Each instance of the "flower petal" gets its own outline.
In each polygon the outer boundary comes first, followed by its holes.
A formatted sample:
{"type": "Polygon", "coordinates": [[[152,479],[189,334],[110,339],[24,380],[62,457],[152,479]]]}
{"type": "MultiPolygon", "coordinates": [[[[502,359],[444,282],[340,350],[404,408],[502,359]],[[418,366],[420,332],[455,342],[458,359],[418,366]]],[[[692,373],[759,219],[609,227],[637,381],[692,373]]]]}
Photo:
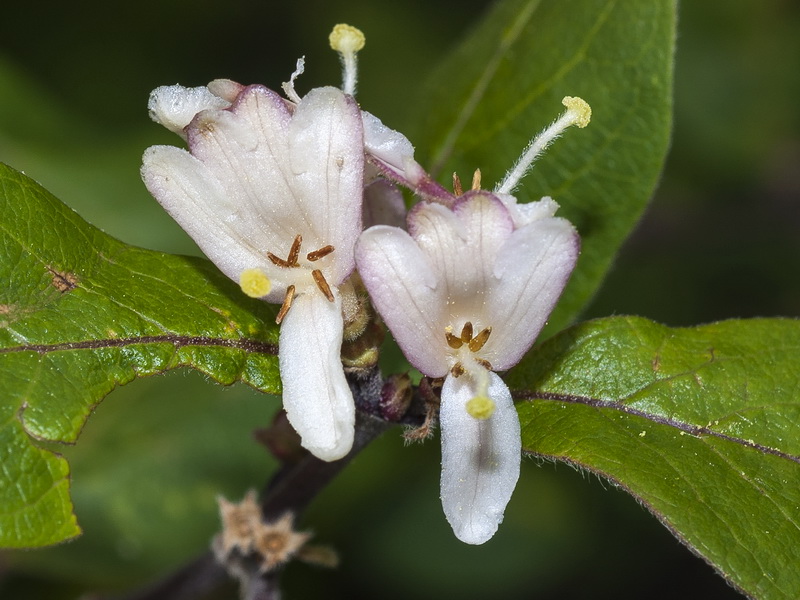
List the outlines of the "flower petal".
{"type": "Polygon", "coordinates": [[[297,209],[308,223],[310,231],[317,234],[318,240],[309,239],[308,243],[317,247],[330,244],[336,248],[336,259],[330,266],[330,284],[339,285],[354,269],[353,248],[362,229],[361,215],[364,175],[364,152],[361,113],[354,99],[335,87],[313,88],[298,105],[289,126],[289,154],[293,179],[292,186],[298,200],[297,209]]]}
{"type": "Polygon", "coordinates": [[[148,103],[148,107],[151,119],[173,132],[185,137],[184,129],[198,113],[204,110],[213,108],[220,109],[228,107],[231,103],[214,94],[206,87],[187,88],[179,85],[158,87],[151,92],[148,103]]]}
{"type": "Polygon", "coordinates": [[[493,267],[497,253],[512,233],[513,225],[510,214],[500,200],[488,193],[478,193],[462,196],[455,204],[452,210],[440,204],[430,203],[420,203],[412,209],[409,219],[409,229],[414,239],[429,259],[445,288],[454,328],[459,331],[464,319],[470,320],[476,328],[482,328],[493,324],[482,319],[486,312],[486,294],[496,283],[493,267]]]}
{"type": "Polygon", "coordinates": [[[513,219],[515,228],[520,228],[536,220],[544,218],[553,217],[560,206],[549,196],[542,197],[541,200],[524,203],[519,203],[515,197],[510,194],[495,193],[495,196],[501,200],[507,208],[513,219]]]}
{"type": "Polygon", "coordinates": [[[412,189],[416,194],[423,198],[434,200],[450,205],[456,198],[439,184],[433,180],[430,176],[414,158],[414,148],[408,139],[402,134],[384,125],[377,117],[366,111],[362,111],[362,115],[364,127],[364,148],[370,159],[371,164],[386,177],[412,189]]]}
{"type": "Polygon", "coordinates": [[[382,166],[391,170],[396,177],[407,178],[404,169],[408,161],[414,161],[414,148],[408,139],[402,134],[384,125],[382,121],[367,111],[363,111],[362,115],[364,126],[364,143],[365,151],[380,162],[382,166]]]}
{"type": "Polygon", "coordinates": [[[560,218],[544,218],[534,221],[515,231],[501,249],[494,265],[494,272],[499,281],[489,292],[486,305],[496,314],[502,315],[507,326],[494,330],[482,353],[497,371],[506,370],[518,362],[533,343],[546,322],[565,286],[576,263],[580,247],[580,240],[574,228],[567,220],[560,218]]]}
{"type": "Polygon", "coordinates": [[[428,260],[412,238],[405,231],[394,227],[379,225],[370,228],[362,234],[356,247],[356,257],[359,273],[370,294],[373,304],[387,325],[409,361],[424,374],[433,377],[443,377],[449,369],[442,312],[446,307],[446,299],[428,260]]]}
{"type": "Polygon", "coordinates": [[[307,293],[296,297],[280,327],[279,352],[280,371],[283,385],[283,404],[290,422],[301,437],[302,445],[319,458],[326,461],[336,460],[346,455],[353,445],[355,414],[353,395],[345,378],[340,356],[343,324],[340,297],[335,293],[336,301],[330,302],[321,293],[307,293]]]}
{"type": "Polygon", "coordinates": [[[272,91],[262,86],[248,86],[237,98],[230,110],[203,111],[186,129],[191,153],[200,160],[224,190],[229,211],[227,218],[245,240],[259,247],[264,254],[268,251],[279,254],[287,251],[292,239],[299,233],[307,233],[303,228],[304,213],[298,212],[288,157],[288,131],[291,113],[284,100],[272,91]]]}
{"type": "Polygon", "coordinates": [[[519,478],[521,451],[520,425],[510,392],[500,377],[490,371],[488,395],[496,404],[493,415],[485,420],[478,420],[468,414],[465,405],[475,394],[473,381],[467,376],[455,377],[448,375],[442,388],[440,417],[442,449],[441,498],[444,512],[455,534],[461,541],[471,544],[482,544],[493,536],[502,520],[504,511],[519,478]]]}
{"type": "MultiPolygon", "coordinates": [[[[184,150],[169,146],[155,146],[146,150],[143,157],[142,178],[148,190],[198,245],[208,258],[214,262],[220,270],[236,282],[244,268],[260,268],[272,277],[275,267],[267,260],[261,247],[254,241],[243,237],[238,229],[237,210],[221,184],[208,170],[204,164],[184,150]]],[[[268,297],[269,301],[280,302],[287,286],[277,283],[268,297]]]]}

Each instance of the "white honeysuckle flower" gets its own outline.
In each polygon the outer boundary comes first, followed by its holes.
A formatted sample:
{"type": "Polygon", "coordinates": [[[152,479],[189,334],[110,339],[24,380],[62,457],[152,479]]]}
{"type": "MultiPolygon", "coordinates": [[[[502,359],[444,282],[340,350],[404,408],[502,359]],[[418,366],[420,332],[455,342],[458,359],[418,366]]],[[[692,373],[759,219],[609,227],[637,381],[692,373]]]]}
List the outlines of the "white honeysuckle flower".
{"type": "Polygon", "coordinates": [[[441,493],[444,511],[458,539],[478,545],[493,537],[518,479],[521,447],[518,418],[507,386],[493,371],[503,371],[516,364],[538,336],[574,268],[579,251],[579,237],[567,219],[552,217],[556,204],[550,198],[526,211],[528,219],[515,219],[504,202],[489,192],[474,190],[459,197],[451,208],[427,201],[414,206],[408,218],[409,232],[390,226],[373,226],[362,234],[356,247],[357,268],[376,308],[410,362],[426,376],[445,379],[441,394],[442,466],[441,493]]]}
{"type": "Polygon", "coordinates": [[[521,448],[519,421],[509,389],[495,371],[503,371],[516,364],[535,341],[575,267],[581,242],[570,222],[554,216],[559,206],[549,197],[522,205],[511,194],[539,154],[569,126],[586,127],[591,117],[591,107],[579,97],[564,97],[565,113],[533,140],[493,193],[481,191],[481,171],[476,170],[470,191],[462,195],[460,178],[454,173],[454,195],[432,181],[413,158],[413,148],[408,140],[370,115],[364,115],[365,139],[372,164],[388,177],[407,186],[424,199],[408,215],[408,231],[382,224],[368,229],[361,236],[355,250],[359,273],[376,307],[409,361],[426,376],[443,379],[440,416],[442,447],[441,499],[446,517],[460,541],[481,545],[495,534],[518,479],[521,448]]]}
{"type": "Polygon", "coordinates": [[[333,87],[315,88],[294,104],[261,85],[244,87],[224,79],[210,84],[208,93],[184,88],[156,93],[150,107],[157,121],[185,135],[190,151],[168,146],[154,146],[145,152],[141,174],[149,191],[189,234],[211,260],[247,294],[282,306],[277,319],[281,322],[279,359],[283,388],[283,401],[289,420],[301,436],[303,446],[323,460],[338,460],[351,449],[354,432],[354,402],[340,362],[343,322],[339,287],[354,269],[353,249],[362,227],[361,215],[364,174],[364,144],[361,112],[352,97],[333,87]],[[191,106],[200,108],[187,125],[181,126],[191,106]]]}

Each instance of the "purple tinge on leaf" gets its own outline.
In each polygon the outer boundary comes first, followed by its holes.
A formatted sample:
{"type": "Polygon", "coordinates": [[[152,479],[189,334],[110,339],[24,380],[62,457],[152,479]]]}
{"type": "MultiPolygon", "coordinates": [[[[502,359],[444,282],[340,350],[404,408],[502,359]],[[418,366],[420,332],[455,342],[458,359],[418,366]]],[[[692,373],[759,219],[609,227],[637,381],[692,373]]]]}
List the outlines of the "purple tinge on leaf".
{"type": "Polygon", "coordinates": [[[280,338],[280,360],[284,407],[304,446],[324,461],[342,458],[351,448],[354,430],[354,402],[338,358],[342,336],[341,300],[338,288],[354,269],[353,249],[361,229],[364,170],[364,139],[361,112],[353,98],[331,87],[313,89],[295,105],[263,86],[242,87],[232,82],[209,87],[217,93],[174,86],[155,91],[150,107],[155,120],[184,135],[190,150],[167,146],[150,147],[144,154],[142,176],[149,191],[227,276],[239,283],[248,295],[283,305],[280,316],[284,321],[280,338]]]}
{"type": "Polygon", "coordinates": [[[520,448],[519,425],[507,387],[493,371],[503,371],[516,364],[538,336],[575,266],[579,250],[579,237],[569,221],[552,216],[558,206],[549,198],[522,207],[510,196],[499,197],[488,192],[472,191],[458,198],[451,208],[438,203],[422,202],[409,213],[408,232],[389,226],[374,226],[362,233],[355,251],[358,269],[376,307],[410,362],[428,377],[444,377],[441,413],[443,466],[441,491],[444,511],[458,538],[468,543],[481,544],[495,533],[519,475],[520,448]]]}

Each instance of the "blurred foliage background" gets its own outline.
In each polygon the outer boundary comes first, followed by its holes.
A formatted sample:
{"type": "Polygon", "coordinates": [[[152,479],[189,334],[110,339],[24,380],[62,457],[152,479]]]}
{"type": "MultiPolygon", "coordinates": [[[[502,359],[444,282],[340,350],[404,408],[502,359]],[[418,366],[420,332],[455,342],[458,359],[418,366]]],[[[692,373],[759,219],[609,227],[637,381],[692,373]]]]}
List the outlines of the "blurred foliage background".
{"type": "MultiPolygon", "coordinates": [[[[278,87],[292,73],[297,56],[307,56],[299,90],[339,82],[339,64],[326,42],[332,24],[349,21],[366,31],[368,44],[360,57],[359,101],[389,125],[402,130],[412,111],[413,90],[437,60],[482,15],[486,0],[372,2],[368,0],[287,2],[231,0],[225,6],[206,0],[55,3],[36,0],[4,4],[0,21],[0,160],[32,176],[91,222],[126,242],[171,252],[197,253],[192,243],[148,195],[137,175],[144,148],[178,140],[147,119],[148,91],[165,84],[201,85],[219,76],[278,87]]],[[[800,35],[800,5],[790,0],[712,0],[681,5],[677,59],[674,140],[661,185],[642,224],[622,250],[617,265],[585,316],[635,313],[672,325],[690,325],[727,318],[800,314],[800,35]]],[[[292,564],[285,574],[286,597],[481,598],[735,598],[740,597],[631,498],[593,476],[529,459],[498,535],[483,547],[467,547],[454,539],[442,515],[438,497],[438,442],[405,448],[396,430],[372,445],[314,504],[301,523],[341,552],[339,572],[292,564]]],[[[61,449],[73,465],[73,494],[84,537],[53,549],[0,555],[0,598],[76,598],[87,590],[122,588],[150,581],[203,551],[217,528],[215,495],[239,499],[249,487],[260,487],[276,465],[252,438],[252,429],[268,423],[279,402],[243,387],[214,387],[195,372],[179,372],[160,378],[140,380],[113,393],[89,420],[78,446],[61,449]]]]}

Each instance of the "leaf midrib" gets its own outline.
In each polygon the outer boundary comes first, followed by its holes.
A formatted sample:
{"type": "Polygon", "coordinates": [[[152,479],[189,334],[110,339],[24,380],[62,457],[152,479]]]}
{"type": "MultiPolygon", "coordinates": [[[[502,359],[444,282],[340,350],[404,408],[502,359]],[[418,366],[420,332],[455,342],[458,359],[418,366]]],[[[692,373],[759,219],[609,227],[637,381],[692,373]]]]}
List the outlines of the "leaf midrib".
{"type": "Polygon", "coordinates": [[[800,455],[795,455],[746,439],[719,432],[705,426],[697,425],[634,408],[616,401],[611,401],[575,395],[549,392],[537,392],[526,390],[512,390],[512,396],[515,400],[530,401],[541,400],[584,405],[599,409],[613,410],[633,416],[642,418],[657,424],[671,427],[696,438],[707,436],[733,443],[755,450],[763,454],[767,454],[800,464],[800,455]]]}
{"type": "Polygon", "coordinates": [[[34,352],[41,355],[62,351],[91,350],[124,347],[134,345],[167,343],[179,348],[188,346],[211,347],[223,347],[243,350],[250,353],[278,355],[278,345],[271,343],[246,338],[232,339],[214,337],[169,335],[153,335],[122,338],[113,338],[86,340],[48,344],[29,344],[0,348],[0,354],[7,354],[21,352],[34,352]]]}

